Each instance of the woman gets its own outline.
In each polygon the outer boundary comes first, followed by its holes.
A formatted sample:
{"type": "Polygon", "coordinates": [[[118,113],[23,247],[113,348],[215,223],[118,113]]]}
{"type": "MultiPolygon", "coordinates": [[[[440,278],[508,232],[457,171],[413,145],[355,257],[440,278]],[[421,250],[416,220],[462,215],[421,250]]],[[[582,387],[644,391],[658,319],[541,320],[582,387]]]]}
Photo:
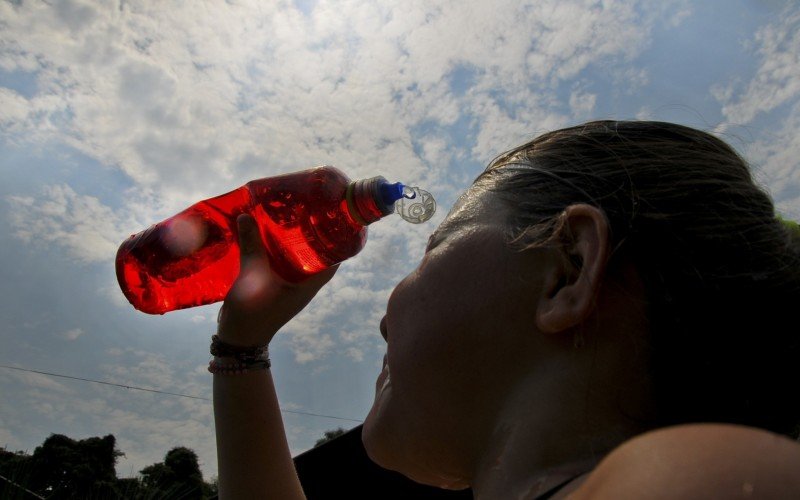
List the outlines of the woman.
{"type": "MultiPolygon", "coordinates": [[[[767,195],[755,185],[743,160],[721,140],[684,126],[651,122],[595,122],[546,134],[496,159],[459,200],[430,240],[422,263],[392,292],[380,330],[387,342],[386,365],[378,379],[375,402],[364,424],[363,439],[370,458],[419,482],[452,489],[472,487],[476,498],[634,498],[783,497],[800,495],[800,446],[786,436],[796,437],[800,402],[792,390],[800,372],[793,306],[800,300],[800,256],[767,195]]],[[[238,376],[214,376],[221,497],[302,498],[302,491],[293,470],[270,373],[264,368],[263,353],[249,353],[250,370],[238,376]]],[[[282,325],[299,312],[335,272],[335,268],[292,286],[270,273],[266,255],[253,220],[240,217],[241,273],[220,311],[219,337],[228,351],[266,345],[282,325]]],[[[211,363],[217,373],[236,360],[222,355],[211,363]]]]}

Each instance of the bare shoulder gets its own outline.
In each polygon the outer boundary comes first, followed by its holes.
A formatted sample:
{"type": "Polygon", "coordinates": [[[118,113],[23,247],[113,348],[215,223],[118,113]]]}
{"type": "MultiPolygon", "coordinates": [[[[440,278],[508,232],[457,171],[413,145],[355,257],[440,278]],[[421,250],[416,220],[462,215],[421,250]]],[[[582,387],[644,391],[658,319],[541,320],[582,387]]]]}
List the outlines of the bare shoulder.
{"type": "Polygon", "coordinates": [[[800,444],[786,437],[760,429],[728,424],[692,424],[665,428],[645,433],[622,444],[606,457],[572,496],[576,499],[591,498],[687,498],[800,498],[800,444]]]}

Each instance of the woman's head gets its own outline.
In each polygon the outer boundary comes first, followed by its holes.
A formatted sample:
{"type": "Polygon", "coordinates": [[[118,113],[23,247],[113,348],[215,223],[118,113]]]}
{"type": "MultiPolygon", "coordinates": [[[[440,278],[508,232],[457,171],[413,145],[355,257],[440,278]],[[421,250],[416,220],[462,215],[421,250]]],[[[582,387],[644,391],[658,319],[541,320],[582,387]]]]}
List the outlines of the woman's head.
{"type": "Polygon", "coordinates": [[[520,249],[563,244],[563,231],[559,231],[560,214],[570,205],[584,202],[602,209],[610,224],[610,269],[623,262],[633,262],[646,288],[650,333],[648,337],[658,413],[656,425],[703,420],[728,421],[760,426],[782,433],[793,433],[800,416],[800,401],[784,388],[800,376],[797,328],[792,326],[790,312],[800,295],[800,269],[797,248],[776,216],[769,196],[754,183],[746,163],[727,144],[708,133],[669,123],[602,121],[551,132],[498,157],[475,182],[506,200],[512,212],[509,222],[512,244],[520,249]]]}
{"type": "Polygon", "coordinates": [[[377,382],[375,402],[364,426],[365,445],[372,458],[385,467],[400,470],[419,482],[450,487],[467,486],[461,482],[469,465],[458,462],[476,455],[475,447],[503,391],[512,386],[524,362],[512,354],[528,351],[529,327],[535,320],[528,302],[508,300],[510,296],[530,294],[529,283],[537,279],[528,271],[534,268],[525,264],[526,254],[511,249],[506,242],[505,222],[508,216],[507,208],[496,197],[470,189],[456,204],[429,240],[423,260],[392,292],[380,330],[387,341],[387,364],[377,382]]]}
{"type": "MultiPolygon", "coordinates": [[[[381,332],[387,337],[390,374],[384,369],[363,434],[369,454],[381,464],[432,484],[460,485],[491,431],[517,436],[514,426],[544,429],[535,446],[546,448],[547,434],[558,442],[583,441],[600,426],[615,427],[612,418],[652,416],[655,403],[655,418],[626,427],[623,423],[589,446],[596,451],[618,444],[620,436],[637,428],[703,420],[738,422],[791,433],[800,405],[783,386],[797,379],[795,330],[781,323],[798,299],[798,258],[768,196],[754,184],[746,165],[724,142],[704,133],[676,125],[644,122],[597,122],[546,134],[497,158],[476,180],[434,234],[421,265],[398,285],[389,301],[381,332]],[[555,305],[557,320],[541,312],[561,296],[550,292],[577,284],[586,275],[576,300],[566,299],[555,305]],[[576,334],[586,346],[576,348],[572,339],[552,332],[576,334]],[[504,408],[525,408],[511,415],[504,408]],[[615,391],[604,402],[602,392],[615,391]]],[[[567,448],[550,448],[543,452],[555,457],[567,448]]]]}

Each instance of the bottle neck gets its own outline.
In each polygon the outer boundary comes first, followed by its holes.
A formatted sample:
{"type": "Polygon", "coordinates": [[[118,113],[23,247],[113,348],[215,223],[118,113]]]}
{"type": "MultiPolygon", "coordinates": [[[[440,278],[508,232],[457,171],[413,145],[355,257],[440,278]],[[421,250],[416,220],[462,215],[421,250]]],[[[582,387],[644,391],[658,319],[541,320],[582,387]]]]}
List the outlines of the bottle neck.
{"type": "Polygon", "coordinates": [[[381,176],[371,178],[358,180],[350,183],[347,188],[346,193],[346,198],[347,206],[350,216],[357,222],[365,226],[382,218],[394,212],[394,201],[385,199],[382,195],[381,187],[389,183],[381,176]]]}

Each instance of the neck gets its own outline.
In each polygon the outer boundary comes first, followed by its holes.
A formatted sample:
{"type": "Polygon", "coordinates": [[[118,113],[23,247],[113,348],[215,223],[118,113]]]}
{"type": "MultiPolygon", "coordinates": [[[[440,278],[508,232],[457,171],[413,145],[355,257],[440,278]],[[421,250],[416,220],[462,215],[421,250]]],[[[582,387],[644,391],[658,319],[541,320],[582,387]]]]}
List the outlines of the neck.
{"type": "MultiPolygon", "coordinates": [[[[542,377],[541,373],[534,374],[508,399],[503,411],[499,414],[485,450],[473,476],[472,485],[475,498],[508,498],[530,499],[590,470],[615,447],[645,429],[622,416],[616,403],[607,398],[608,393],[633,396],[628,390],[610,391],[604,380],[592,379],[586,373],[578,375],[568,369],[551,366],[550,377],[542,377]],[[519,419],[520,415],[528,415],[526,419],[519,419]],[[551,382],[543,386],[542,380],[551,382]]],[[[575,361],[566,361],[573,367],[575,361]]]]}
{"type": "Polygon", "coordinates": [[[647,351],[644,345],[648,326],[643,286],[632,264],[626,264],[618,279],[608,281],[595,309],[597,316],[585,320],[578,331],[585,333],[586,345],[573,347],[573,331],[535,337],[539,341],[522,365],[533,368],[520,378],[498,406],[499,410],[486,425],[485,439],[470,481],[476,498],[535,498],[569,479],[589,471],[618,445],[650,428],[655,414],[647,351]]]}

